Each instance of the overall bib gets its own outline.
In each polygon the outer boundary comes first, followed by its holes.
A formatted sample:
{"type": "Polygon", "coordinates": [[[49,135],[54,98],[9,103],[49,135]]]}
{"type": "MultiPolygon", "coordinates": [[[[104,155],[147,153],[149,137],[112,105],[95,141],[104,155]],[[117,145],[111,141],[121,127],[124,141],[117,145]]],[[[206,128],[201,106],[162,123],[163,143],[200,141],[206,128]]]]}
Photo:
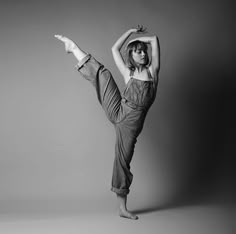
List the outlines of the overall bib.
{"type": "Polygon", "coordinates": [[[145,118],[148,110],[154,101],[155,99],[157,87],[157,80],[152,78],[149,71],[150,81],[144,81],[133,78],[131,71],[131,76],[122,95],[121,94],[110,72],[105,67],[89,54],[81,61],[76,66],[77,69],[84,78],[90,81],[93,85],[95,87],[98,99],[104,110],[108,118],[114,125],[116,134],[115,153],[115,158],[113,168],[112,183],[111,190],[120,195],[126,195],[129,193],[129,189],[132,182],[133,176],[130,170],[130,163],[134,152],[134,148],[137,141],[138,136],[142,130],[145,118]]]}

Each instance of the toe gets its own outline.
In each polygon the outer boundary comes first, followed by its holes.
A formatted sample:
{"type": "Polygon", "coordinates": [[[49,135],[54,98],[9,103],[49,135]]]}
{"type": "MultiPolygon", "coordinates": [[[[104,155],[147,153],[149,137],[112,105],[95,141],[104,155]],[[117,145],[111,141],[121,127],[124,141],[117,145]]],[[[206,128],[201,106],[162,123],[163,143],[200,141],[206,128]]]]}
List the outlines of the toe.
{"type": "Polygon", "coordinates": [[[61,35],[55,35],[56,38],[64,42],[65,40],[64,41],[65,38],[61,35]]]}
{"type": "Polygon", "coordinates": [[[134,220],[137,220],[138,219],[138,215],[137,217],[136,215],[131,213],[131,212],[124,211],[120,211],[119,213],[120,217],[126,218],[134,220]]]}

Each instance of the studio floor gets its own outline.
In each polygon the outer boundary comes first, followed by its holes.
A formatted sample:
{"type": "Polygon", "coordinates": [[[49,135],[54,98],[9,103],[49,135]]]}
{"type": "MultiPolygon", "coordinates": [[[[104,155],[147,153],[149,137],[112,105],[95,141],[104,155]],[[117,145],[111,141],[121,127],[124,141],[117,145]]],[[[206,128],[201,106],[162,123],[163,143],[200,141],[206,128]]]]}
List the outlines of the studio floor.
{"type": "Polygon", "coordinates": [[[230,225],[231,221],[231,218],[225,207],[214,204],[206,204],[200,205],[185,206],[173,208],[161,209],[143,209],[135,210],[139,217],[139,220],[131,220],[119,217],[114,209],[107,210],[103,209],[94,210],[92,209],[83,209],[83,211],[74,211],[40,212],[10,213],[12,212],[6,213],[0,215],[0,233],[3,234],[104,234],[108,233],[115,234],[125,233],[134,234],[232,234],[233,232],[230,225]]]}

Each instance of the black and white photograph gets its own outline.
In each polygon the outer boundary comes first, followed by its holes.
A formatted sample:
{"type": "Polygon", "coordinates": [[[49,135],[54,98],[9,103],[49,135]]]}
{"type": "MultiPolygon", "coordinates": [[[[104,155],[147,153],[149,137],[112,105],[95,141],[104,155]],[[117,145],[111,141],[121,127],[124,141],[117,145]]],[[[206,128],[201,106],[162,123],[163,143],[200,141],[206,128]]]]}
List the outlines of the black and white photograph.
{"type": "Polygon", "coordinates": [[[207,234],[232,234],[235,220],[235,163],[233,149],[235,120],[233,98],[234,94],[233,65],[233,11],[234,5],[232,0],[87,0],[39,0],[9,0],[1,3],[0,12],[0,234],[207,234]]]}

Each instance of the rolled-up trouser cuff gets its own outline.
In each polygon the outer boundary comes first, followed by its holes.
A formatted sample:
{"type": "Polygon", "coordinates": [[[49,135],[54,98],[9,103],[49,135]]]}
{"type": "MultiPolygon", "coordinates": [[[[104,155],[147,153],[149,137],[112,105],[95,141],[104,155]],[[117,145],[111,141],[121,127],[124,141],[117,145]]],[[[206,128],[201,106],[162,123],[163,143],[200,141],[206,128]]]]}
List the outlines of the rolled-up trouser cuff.
{"type": "Polygon", "coordinates": [[[111,191],[116,193],[118,195],[123,195],[124,196],[129,194],[130,190],[128,189],[120,189],[112,187],[111,190],[111,191]]]}
{"type": "Polygon", "coordinates": [[[91,55],[89,54],[87,54],[82,60],[75,65],[75,67],[78,71],[91,57],[91,55]]]}

